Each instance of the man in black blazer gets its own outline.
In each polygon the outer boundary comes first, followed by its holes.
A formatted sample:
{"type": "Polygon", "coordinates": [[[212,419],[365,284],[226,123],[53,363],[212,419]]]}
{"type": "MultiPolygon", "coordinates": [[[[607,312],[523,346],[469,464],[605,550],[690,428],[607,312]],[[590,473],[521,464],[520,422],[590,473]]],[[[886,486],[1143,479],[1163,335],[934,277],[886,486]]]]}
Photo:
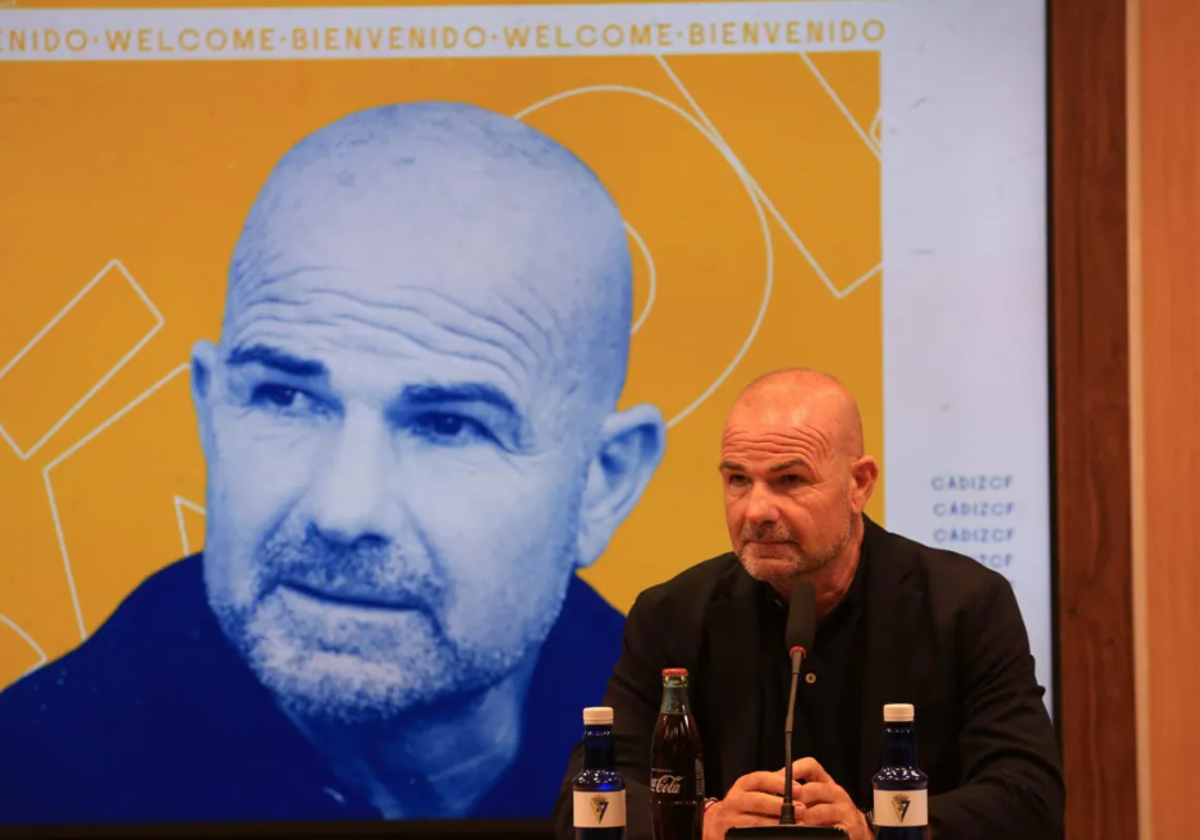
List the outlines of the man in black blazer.
{"type": "MultiPolygon", "coordinates": [[[[641,594],[627,616],[623,650],[603,701],[614,708],[617,762],[628,786],[628,840],[649,840],[650,746],[661,696],[661,671],[672,666],[690,670],[691,697],[703,743],[706,793],[704,840],[720,840],[731,826],[777,824],[783,792],[783,729],[790,667],[783,636],[787,597],[798,578],[811,579],[817,592],[818,634],[803,671],[794,740],[797,822],[841,827],[855,840],[871,839],[871,780],[882,754],[882,707],[889,702],[915,704],[918,762],[930,777],[929,821],[936,840],[1056,840],[1063,833],[1064,787],[1057,740],[1036,679],[1024,622],[1007,579],[966,557],[929,548],[888,532],[862,514],[879,473],[875,460],[863,454],[861,422],[854,400],[836,380],[809,370],[770,373],[745,389],[730,414],[723,438],[721,471],[733,552],[708,560],[641,594]]],[[[558,838],[572,838],[570,779],[582,767],[582,750],[574,750],[555,815],[558,838]]]]}

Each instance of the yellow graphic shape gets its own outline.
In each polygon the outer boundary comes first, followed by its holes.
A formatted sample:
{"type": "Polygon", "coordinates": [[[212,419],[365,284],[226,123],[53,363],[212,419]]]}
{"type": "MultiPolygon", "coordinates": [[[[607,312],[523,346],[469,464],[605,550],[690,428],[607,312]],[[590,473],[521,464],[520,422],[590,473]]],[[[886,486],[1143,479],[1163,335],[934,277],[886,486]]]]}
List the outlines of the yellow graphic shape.
{"type": "Polygon", "coordinates": [[[657,289],[657,271],[652,256],[644,239],[633,226],[626,222],[626,228],[630,238],[629,244],[635,281],[633,291],[633,322],[630,333],[636,334],[646,322],[654,305],[657,289]]]}
{"type": "MultiPolygon", "coordinates": [[[[279,156],[309,133],[353,111],[382,104],[428,99],[464,100],[526,121],[570,146],[609,186],[628,224],[635,271],[630,369],[621,405],[654,402],[670,423],[665,458],[643,498],[598,562],[581,573],[613,606],[626,611],[640,591],[728,548],[717,465],[724,416],[738,390],[768,369],[803,364],[835,373],[860,399],[869,451],[883,457],[880,274],[844,292],[880,258],[878,160],[797,54],[757,60],[739,56],[471,60],[33,64],[0,66],[0,225],[8,245],[0,253],[0,284],[0,362],[12,358],[98,272],[117,258],[161,314],[164,326],[34,454],[24,460],[0,445],[0,542],[9,549],[0,558],[0,611],[54,659],[94,631],[147,575],[203,544],[205,476],[184,366],[197,339],[219,337],[229,258],[253,199],[279,156]]],[[[97,347],[110,348],[103,364],[54,393],[55,411],[12,413],[26,445],[63,406],[74,406],[153,323],[145,307],[115,284],[104,311],[80,310],[71,335],[43,365],[70,370],[97,347]]],[[[864,52],[836,81],[842,101],[878,97],[878,57],[864,52]]],[[[0,686],[17,678],[38,660],[20,637],[0,626],[0,686]]],[[[882,487],[867,512],[882,519],[882,487]]]]}
{"type": "Polygon", "coordinates": [[[190,556],[203,550],[205,537],[205,509],[196,503],[177,495],[174,500],[177,520],[180,537],[180,548],[181,556],[190,556]]]}
{"type": "MultiPolygon", "coordinates": [[[[29,323],[40,315],[32,306],[16,309],[13,321],[5,325],[11,335],[24,333],[32,338],[5,363],[0,364],[0,433],[22,458],[32,456],[87,400],[128,362],[162,326],[162,318],[131,275],[115,260],[87,282],[65,305],[42,324],[29,323]],[[105,324],[103,331],[92,327],[98,321],[105,324]]],[[[31,276],[14,284],[35,288],[39,278],[31,276]]]]}
{"type": "Polygon", "coordinates": [[[670,421],[688,410],[729,365],[737,350],[749,338],[767,288],[767,258],[762,224],[747,189],[718,147],[689,121],[686,111],[667,98],[651,98],[639,88],[620,90],[587,89],[529,112],[523,119],[571,148],[593,169],[613,195],[628,222],[643,236],[657,273],[655,304],[633,339],[633,352],[654,360],[653,365],[630,365],[625,401],[652,400],[670,421]],[[731,252],[742,255],[736,262],[727,258],[731,252]],[[613,132],[613,125],[626,126],[626,131],[613,132]]]}
{"type": "MultiPolygon", "coordinates": [[[[833,292],[846,291],[876,270],[881,261],[881,164],[879,151],[857,122],[850,118],[804,54],[724,56],[677,56],[664,61],[708,122],[749,171],[785,232],[785,239],[804,254],[816,272],[833,292]]],[[[878,91],[878,59],[875,53],[852,53],[862,63],[860,84],[878,91]]]]}
{"type": "Polygon", "coordinates": [[[5,685],[14,682],[26,673],[46,661],[43,653],[37,643],[16,623],[4,616],[0,616],[0,684],[5,685]]]}
{"type": "MultiPolygon", "coordinates": [[[[871,134],[881,108],[880,87],[876,81],[879,76],[879,53],[847,52],[806,53],[814,72],[818,74],[828,86],[831,92],[842,104],[855,124],[865,133],[871,134]]],[[[879,137],[873,137],[877,144],[879,137]]]]}
{"type": "Polygon", "coordinates": [[[50,471],[49,479],[66,546],[65,560],[71,569],[86,632],[93,633],[120,600],[156,569],[183,556],[177,512],[169,502],[175,489],[185,485],[197,496],[204,470],[189,392],[189,371],[184,367],[168,377],[135,406],[50,471]],[[96,476],[107,476],[103,492],[98,492],[96,476]]]}

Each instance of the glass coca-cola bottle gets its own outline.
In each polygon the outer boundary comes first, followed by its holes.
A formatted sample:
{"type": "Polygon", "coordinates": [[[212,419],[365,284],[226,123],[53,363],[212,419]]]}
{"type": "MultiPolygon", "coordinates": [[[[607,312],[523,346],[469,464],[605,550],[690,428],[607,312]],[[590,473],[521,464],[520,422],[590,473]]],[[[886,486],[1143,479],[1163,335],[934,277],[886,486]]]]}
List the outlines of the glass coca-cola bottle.
{"type": "Polygon", "coordinates": [[[688,696],[688,671],[682,667],[663,670],[663,691],[658,722],[652,739],[650,785],[653,840],[701,840],[703,824],[704,776],[701,740],[688,696]]]}

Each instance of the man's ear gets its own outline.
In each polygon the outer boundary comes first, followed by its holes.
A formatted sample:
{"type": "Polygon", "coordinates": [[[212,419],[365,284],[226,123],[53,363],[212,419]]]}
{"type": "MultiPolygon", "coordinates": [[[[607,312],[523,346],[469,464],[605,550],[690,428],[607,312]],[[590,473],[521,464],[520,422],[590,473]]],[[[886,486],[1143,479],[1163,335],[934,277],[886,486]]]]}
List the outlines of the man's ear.
{"type": "Polygon", "coordinates": [[[212,452],[212,410],[214,397],[217,356],[217,347],[209,340],[200,340],[194,346],[191,361],[191,393],[199,429],[202,449],[206,458],[210,457],[212,452]]]}
{"type": "Polygon", "coordinates": [[[879,470],[878,462],[870,456],[865,456],[855,461],[851,467],[851,502],[856,513],[862,513],[866,506],[872,494],[878,478],[879,470]]]}
{"type": "Polygon", "coordinates": [[[641,497],[663,456],[665,449],[666,427],[659,409],[650,405],[638,405],[622,412],[610,414],[602,424],[599,444],[589,466],[580,514],[580,529],[578,539],[578,561],[580,568],[590,565],[603,553],[616,529],[632,510],[641,497]]]}

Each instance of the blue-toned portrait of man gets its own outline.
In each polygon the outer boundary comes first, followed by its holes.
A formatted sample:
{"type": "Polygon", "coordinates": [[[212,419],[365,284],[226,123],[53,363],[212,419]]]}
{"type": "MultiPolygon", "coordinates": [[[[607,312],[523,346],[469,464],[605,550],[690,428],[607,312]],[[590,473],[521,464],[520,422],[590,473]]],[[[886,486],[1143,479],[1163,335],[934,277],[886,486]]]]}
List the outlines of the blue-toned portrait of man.
{"type": "Polygon", "coordinates": [[[148,578],[85,644],[0,694],[0,823],[548,817],[585,707],[599,702],[620,649],[623,617],[575,573],[597,560],[646,487],[663,455],[666,431],[659,411],[645,404],[618,411],[629,351],[633,275],[626,230],[617,205],[593,173],[567,149],[522,122],[465,104],[421,102],[358,111],[312,133],[283,155],[255,199],[234,249],[219,340],[197,342],[191,359],[192,391],[208,473],[206,547],[148,578]]]}

